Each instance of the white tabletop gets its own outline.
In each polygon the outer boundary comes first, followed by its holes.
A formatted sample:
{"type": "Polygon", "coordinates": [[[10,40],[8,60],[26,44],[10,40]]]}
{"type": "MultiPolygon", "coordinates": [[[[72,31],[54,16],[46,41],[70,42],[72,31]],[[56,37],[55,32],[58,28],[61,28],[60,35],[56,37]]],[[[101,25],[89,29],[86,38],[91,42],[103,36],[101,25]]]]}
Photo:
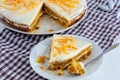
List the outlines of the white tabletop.
{"type": "MultiPolygon", "coordinates": [[[[115,49],[109,52],[107,52],[109,53],[104,56],[104,61],[100,69],[95,73],[91,76],[86,79],[83,80],[119,80],[120,78],[120,46],[115,49]]],[[[0,32],[5,28],[1,26],[4,26],[0,24],[0,32]]],[[[115,41],[120,41],[120,36],[119,38],[115,41]]]]}

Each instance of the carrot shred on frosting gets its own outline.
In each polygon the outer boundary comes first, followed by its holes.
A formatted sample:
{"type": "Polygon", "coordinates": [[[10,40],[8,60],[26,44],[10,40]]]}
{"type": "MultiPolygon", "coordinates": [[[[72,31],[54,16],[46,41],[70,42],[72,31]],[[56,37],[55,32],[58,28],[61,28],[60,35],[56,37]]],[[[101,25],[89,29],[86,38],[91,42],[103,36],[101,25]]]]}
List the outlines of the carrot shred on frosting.
{"type": "Polygon", "coordinates": [[[48,0],[49,3],[55,3],[56,4],[66,11],[69,11],[67,12],[72,13],[73,8],[75,8],[80,2],[80,0],[48,0]]]}
{"type": "Polygon", "coordinates": [[[73,50],[77,50],[77,48],[75,46],[76,41],[73,37],[69,36],[71,37],[66,36],[68,37],[65,36],[62,36],[62,38],[59,38],[55,40],[54,39],[55,43],[56,43],[60,45],[61,46],[55,46],[54,44],[53,48],[58,52],[56,53],[54,53],[54,57],[58,56],[56,55],[59,54],[63,53],[66,54],[70,53],[66,50],[70,50],[68,51],[73,50]]]}
{"type": "Polygon", "coordinates": [[[21,8],[25,8],[20,12],[21,14],[25,13],[30,10],[37,6],[42,0],[2,0],[2,3],[5,4],[1,7],[3,7],[10,10],[17,11],[15,10],[20,10],[21,8]],[[6,5],[7,5],[7,6],[6,7],[6,5]]]}

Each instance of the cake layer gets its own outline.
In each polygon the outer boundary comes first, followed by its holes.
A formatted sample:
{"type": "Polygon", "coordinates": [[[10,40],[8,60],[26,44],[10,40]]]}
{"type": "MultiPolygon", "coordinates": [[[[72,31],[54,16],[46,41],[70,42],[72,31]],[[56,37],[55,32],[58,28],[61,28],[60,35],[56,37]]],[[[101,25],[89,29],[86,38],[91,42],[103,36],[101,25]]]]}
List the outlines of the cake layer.
{"type": "Polygon", "coordinates": [[[30,32],[38,28],[37,24],[38,24],[41,17],[43,13],[40,11],[36,17],[35,19],[30,26],[26,24],[19,24],[10,20],[5,17],[2,16],[2,20],[11,25],[10,26],[10,27],[18,29],[24,31],[30,32]]]}
{"type": "Polygon", "coordinates": [[[79,20],[85,15],[86,9],[84,7],[84,10],[78,15],[71,20],[69,21],[64,17],[61,16],[56,13],[49,8],[50,7],[44,6],[44,9],[47,14],[57,20],[63,25],[66,27],[68,27],[75,23],[79,20]]]}
{"type": "MultiPolygon", "coordinates": [[[[9,0],[7,4],[7,0],[5,3],[4,1],[6,0],[0,0],[0,17],[8,23],[15,27],[16,28],[23,30],[28,31],[32,30],[38,21],[41,15],[42,15],[41,11],[42,12],[43,1],[41,0],[30,0],[33,2],[28,1],[30,2],[26,2],[27,7],[23,6],[19,6],[13,5],[14,4],[9,2],[9,0]]],[[[18,2],[17,5],[21,5],[25,2],[21,2],[21,4],[19,3],[18,2]]],[[[15,1],[17,2],[17,0],[15,1]]]]}
{"type": "Polygon", "coordinates": [[[51,49],[50,58],[49,64],[50,62],[50,66],[49,68],[54,70],[59,69],[63,69],[65,68],[71,63],[72,59],[76,59],[78,61],[82,61],[80,60],[86,59],[86,57],[90,55],[92,50],[91,44],[90,43],[85,41],[79,40],[74,39],[72,36],[66,36],[58,35],[54,35],[53,37],[51,49]],[[66,41],[66,39],[64,39],[64,37],[69,39],[68,40],[71,40],[67,42],[71,45],[66,44],[68,43],[63,43],[62,45],[56,42],[56,40],[64,41],[62,42],[66,41]],[[72,44],[73,49],[71,48],[67,48],[67,46],[65,45],[71,46],[72,44]],[[61,46],[63,46],[65,47],[61,49],[63,50],[60,50],[61,46]],[[73,41],[73,43],[69,42],[72,41],[73,41]],[[53,47],[57,47],[57,49],[55,48],[53,47]],[[61,51],[61,53],[57,53],[59,52],[61,51]],[[63,40],[60,40],[61,39],[63,38],[63,39],[63,40]]]}

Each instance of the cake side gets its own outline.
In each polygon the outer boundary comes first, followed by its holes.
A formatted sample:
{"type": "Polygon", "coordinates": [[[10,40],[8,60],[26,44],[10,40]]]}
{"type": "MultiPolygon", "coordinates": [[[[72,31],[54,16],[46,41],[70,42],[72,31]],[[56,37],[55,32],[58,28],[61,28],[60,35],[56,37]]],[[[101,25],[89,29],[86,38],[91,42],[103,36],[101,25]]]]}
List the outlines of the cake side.
{"type": "Polygon", "coordinates": [[[84,15],[85,17],[86,9],[84,9],[79,15],[72,19],[70,23],[66,25],[68,26],[68,27],[74,24],[78,21],[82,19],[83,17],[84,15]]]}
{"type": "Polygon", "coordinates": [[[54,19],[58,21],[59,21],[60,24],[65,25],[69,23],[69,21],[65,18],[60,16],[48,7],[44,4],[44,9],[45,13],[46,13],[54,19]]]}
{"type": "Polygon", "coordinates": [[[1,16],[3,17],[1,19],[5,22],[10,25],[10,27],[20,30],[29,32],[33,31],[39,27],[37,25],[43,13],[40,11],[40,13],[38,13],[38,14],[34,20],[31,25],[21,24],[19,24],[10,20],[5,17],[1,16]]]}
{"type": "Polygon", "coordinates": [[[45,13],[46,13],[50,16],[56,20],[58,20],[60,24],[64,25],[64,27],[68,27],[72,25],[81,19],[82,19],[82,18],[85,14],[86,13],[86,9],[82,10],[84,11],[82,12],[70,21],[65,18],[60,16],[56,13],[53,11],[48,7],[44,5],[44,9],[45,13]]]}

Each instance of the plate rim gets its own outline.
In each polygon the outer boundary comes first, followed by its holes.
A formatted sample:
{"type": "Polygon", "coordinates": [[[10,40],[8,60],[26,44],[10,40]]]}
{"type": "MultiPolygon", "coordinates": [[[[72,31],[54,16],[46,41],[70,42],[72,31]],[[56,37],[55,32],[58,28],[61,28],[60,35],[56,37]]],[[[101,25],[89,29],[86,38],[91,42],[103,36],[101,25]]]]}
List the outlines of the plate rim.
{"type": "MultiPolygon", "coordinates": [[[[47,38],[39,42],[31,48],[29,57],[30,65],[35,72],[36,73],[40,76],[41,76],[46,79],[50,79],[50,80],[52,79],[48,77],[46,77],[43,73],[42,75],[37,72],[33,67],[31,63],[31,59],[30,56],[31,58],[31,53],[33,49],[43,41],[48,39],[52,39],[53,37],[54,36],[47,38]]],[[[87,39],[87,40],[92,42],[99,48],[102,53],[104,51],[100,48],[101,47],[97,45],[94,41],[82,36],[74,35],[63,35],[66,36],[71,36],[75,37],[73,36],[77,37],[87,39]]],[[[101,63],[99,67],[94,73],[88,76],[82,78],[80,79],[84,79],[88,78],[93,75],[98,71],[99,71],[99,68],[100,69],[102,65],[104,60],[104,56],[99,59],[101,59],[101,63]]],[[[57,79],[53,79],[51,80],[56,80],[57,79]]],[[[59,76],[58,75],[58,77],[59,77],[59,76]]]]}

